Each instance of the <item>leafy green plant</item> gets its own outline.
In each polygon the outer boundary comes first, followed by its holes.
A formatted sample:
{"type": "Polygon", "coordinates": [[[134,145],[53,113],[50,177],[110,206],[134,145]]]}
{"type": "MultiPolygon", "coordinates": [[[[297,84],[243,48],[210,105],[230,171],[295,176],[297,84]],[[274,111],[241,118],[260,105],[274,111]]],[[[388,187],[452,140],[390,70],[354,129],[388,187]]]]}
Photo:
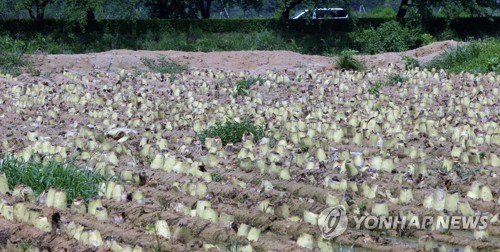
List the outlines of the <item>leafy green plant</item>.
{"type": "Polygon", "coordinates": [[[263,31],[254,33],[254,48],[257,50],[277,50],[277,49],[286,47],[286,41],[273,31],[268,31],[267,30],[263,31]]]}
{"type": "Polygon", "coordinates": [[[475,176],[479,171],[479,168],[469,169],[463,167],[459,164],[454,164],[452,170],[454,170],[456,172],[459,177],[463,180],[469,180],[475,176]]]}
{"type": "Polygon", "coordinates": [[[432,43],[437,42],[437,39],[433,36],[431,34],[425,33],[423,34],[420,35],[420,36],[422,43],[422,45],[428,45],[432,43]]]}
{"type": "Polygon", "coordinates": [[[24,54],[26,50],[27,45],[25,42],[5,36],[1,36],[0,39],[0,52],[1,56],[0,59],[0,72],[4,74],[10,74],[14,76],[21,74],[21,68],[26,67],[28,63],[26,59],[24,58],[24,54]]]}
{"type": "Polygon", "coordinates": [[[212,181],[216,182],[220,182],[221,180],[221,174],[215,171],[214,171],[210,173],[212,174],[211,175],[212,181]]]}
{"type": "Polygon", "coordinates": [[[18,243],[17,246],[21,251],[25,251],[32,248],[36,248],[36,245],[30,242],[20,242],[22,243],[18,243]]]}
{"type": "Polygon", "coordinates": [[[356,60],[353,56],[357,54],[357,51],[353,50],[344,50],[337,59],[336,62],[337,64],[341,69],[350,70],[360,71],[364,69],[364,66],[362,62],[358,60],[356,60]]]}
{"type": "Polygon", "coordinates": [[[401,84],[409,80],[407,79],[409,78],[399,75],[401,74],[391,74],[388,79],[385,83],[385,85],[393,86],[396,85],[401,84]]]}
{"type": "Polygon", "coordinates": [[[250,77],[240,80],[238,80],[235,84],[235,90],[234,97],[241,96],[246,96],[248,93],[248,89],[252,86],[258,83],[262,84],[265,81],[261,78],[254,77],[250,77]]]}
{"type": "Polygon", "coordinates": [[[176,74],[179,74],[188,70],[188,67],[184,65],[180,64],[177,63],[165,58],[164,56],[159,56],[156,60],[148,58],[141,58],[141,62],[152,71],[159,73],[166,74],[168,74],[172,76],[176,74]]]}
{"type": "Polygon", "coordinates": [[[367,207],[368,203],[367,201],[363,201],[359,203],[358,204],[358,208],[361,209],[365,209],[367,207]]]}
{"type": "Polygon", "coordinates": [[[395,17],[397,13],[392,8],[388,7],[377,7],[363,13],[352,13],[358,17],[367,18],[393,18],[395,17]]]}
{"type": "Polygon", "coordinates": [[[404,66],[405,64],[405,70],[410,70],[415,68],[420,67],[420,64],[418,60],[410,56],[403,56],[404,66]]]}
{"type": "Polygon", "coordinates": [[[0,162],[0,171],[4,172],[7,178],[9,186],[12,190],[17,184],[23,184],[32,188],[33,192],[37,195],[51,188],[59,188],[66,192],[68,205],[71,204],[74,198],[80,197],[86,200],[97,195],[100,189],[99,186],[101,182],[105,181],[105,177],[99,174],[98,172],[85,169],[78,166],[73,161],[67,161],[63,163],[52,160],[44,162],[39,162],[32,160],[25,161],[6,154],[0,162]]]}
{"type": "Polygon", "coordinates": [[[251,133],[254,137],[254,141],[258,141],[266,136],[263,127],[254,125],[253,123],[246,119],[241,122],[231,121],[226,121],[225,123],[219,122],[205,130],[198,135],[199,140],[204,143],[206,138],[212,138],[217,137],[221,138],[223,144],[241,142],[244,133],[251,133]]]}
{"type": "Polygon", "coordinates": [[[498,59],[500,58],[500,39],[490,39],[483,41],[473,41],[469,42],[464,45],[460,45],[448,50],[428,63],[425,67],[429,68],[444,69],[454,73],[466,72],[475,73],[480,73],[493,72],[500,73],[500,63],[498,59]]]}
{"type": "Polygon", "coordinates": [[[400,75],[398,74],[393,74],[388,77],[386,81],[384,81],[378,80],[372,83],[370,81],[370,85],[368,88],[368,93],[375,96],[379,96],[380,92],[380,88],[384,86],[391,86],[400,85],[409,80],[407,79],[409,78],[400,75]]]}
{"type": "Polygon", "coordinates": [[[377,28],[359,29],[352,34],[354,44],[361,52],[373,54],[384,52],[398,52],[405,51],[411,48],[414,48],[420,45],[419,41],[421,40],[418,29],[411,29],[404,27],[396,21],[389,21],[377,28]]]}
{"type": "Polygon", "coordinates": [[[229,244],[226,247],[226,252],[237,252],[238,250],[238,241],[234,240],[231,240],[229,244]]]}
{"type": "Polygon", "coordinates": [[[300,145],[299,146],[302,153],[304,153],[308,151],[309,150],[309,146],[306,144],[302,142],[298,144],[300,145]]]}
{"type": "Polygon", "coordinates": [[[453,172],[460,177],[461,180],[465,180],[465,181],[469,180],[475,176],[479,171],[479,169],[478,168],[470,169],[466,168],[461,165],[456,163],[455,165],[454,163],[450,171],[445,167],[439,167],[438,166],[437,171],[442,174],[448,174],[453,172]]]}
{"type": "Polygon", "coordinates": [[[379,90],[383,85],[384,84],[380,81],[376,81],[373,83],[371,83],[370,87],[368,89],[368,93],[372,95],[377,96],[379,95],[379,90]]]}
{"type": "Polygon", "coordinates": [[[495,57],[488,59],[488,62],[486,63],[486,67],[488,71],[495,72],[499,72],[500,70],[500,55],[499,57],[495,57]]]}

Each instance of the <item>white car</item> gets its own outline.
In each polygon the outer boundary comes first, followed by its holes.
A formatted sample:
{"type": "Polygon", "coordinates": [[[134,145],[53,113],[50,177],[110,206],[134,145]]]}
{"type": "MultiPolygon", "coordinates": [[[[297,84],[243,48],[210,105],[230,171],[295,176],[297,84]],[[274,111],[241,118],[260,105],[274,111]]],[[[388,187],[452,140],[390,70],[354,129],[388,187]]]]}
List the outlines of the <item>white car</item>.
{"type": "Polygon", "coordinates": [[[342,8],[317,8],[312,11],[306,10],[308,9],[299,11],[294,15],[289,19],[348,19],[349,16],[347,12],[342,8]]]}

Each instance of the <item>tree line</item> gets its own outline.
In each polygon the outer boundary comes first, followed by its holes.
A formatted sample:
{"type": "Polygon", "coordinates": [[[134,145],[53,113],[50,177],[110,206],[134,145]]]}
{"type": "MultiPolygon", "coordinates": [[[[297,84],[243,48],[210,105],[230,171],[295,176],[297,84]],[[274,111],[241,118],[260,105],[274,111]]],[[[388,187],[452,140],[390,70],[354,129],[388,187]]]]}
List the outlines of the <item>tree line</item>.
{"type": "Polygon", "coordinates": [[[422,19],[432,17],[433,13],[438,10],[448,16],[484,16],[499,10],[500,0],[329,0],[200,0],[2,0],[0,4],[0,19],[28,18],[37,20],[41,20],[47,17],[74,20],[81,22],[97,19],[169,19],[196,18],[229,17],[228,9],[243,12],[250,12],[259,17],[276,17],[287,19],[294,10],[307,8],[328,7],[342,7],[348,10],[357,11],[362,11],[379,7],[393,8],[398,13],[398,17],[404,17],[407,12],[417,13],[422,19]]]}

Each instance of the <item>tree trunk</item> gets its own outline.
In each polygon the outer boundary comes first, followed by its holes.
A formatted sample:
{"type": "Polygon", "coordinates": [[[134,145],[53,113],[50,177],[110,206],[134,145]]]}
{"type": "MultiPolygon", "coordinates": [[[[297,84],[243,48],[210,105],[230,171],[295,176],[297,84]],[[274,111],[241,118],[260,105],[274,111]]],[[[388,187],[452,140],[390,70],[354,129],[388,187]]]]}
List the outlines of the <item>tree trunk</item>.
{"type": "Polygon", "coordinates": [[[205,19],[209,19],[210,17],[210,9],[212,1],[213,0],[199,0],[199,8],[201,15],[202,18],[205,19]]]}
{"type": "Polygon", "coordinates": [[[169,0],[157,0],[156,3],[159,13],[159,19],[166,19],[171,18],[172,13],[180,6],[177,5],[179,5],[177,0],[171,0],[169,3],[169,0]]]}
{"type": "Polygon", "coordinates": [[[399,18],[403,18],[406,14],[408,7],[408,0],[402,0],[400,5],[399,10],[396,17],[399,18]]]}
{"type": "Polygon", "coordinates": [[[94,9],[89,8],[87,11],[86,16],[87,16],[87,20],[94,20],[96,19],[95,14],[93,10],[94,9]]]}
{"type": "Polygon", "coordinates": [[[27,8],[27,9],[29,13],[29,15],[31,19],[35,19],[36,18],[33,14],[31,7],[27,8]]]}
{"type": "Polygon", "coordinates": [[[167,5],[166,1],[164,0],[158,0],[157,2],[159,14],[159,19],[166,19],[168,18],[167,5]]]}
{"type": "Polygon", "coordinates": [[[40,20],[44,19],[44,10],[46,6],[50,1],[51,0],[34,0],[34,2],[32,2],[28,5],[26,7],[27,10],[31,19],[35,19],[40,20]],[[34,11],[33,9],[34,7],[34,11]]]}
{"type": "Polygon", "coordinates": [[[42,6],[39,2],[38,0],[35,1],[36,5],[36,19],[38,20],[42,20],[44,17],[44,10],[42,6]]]}

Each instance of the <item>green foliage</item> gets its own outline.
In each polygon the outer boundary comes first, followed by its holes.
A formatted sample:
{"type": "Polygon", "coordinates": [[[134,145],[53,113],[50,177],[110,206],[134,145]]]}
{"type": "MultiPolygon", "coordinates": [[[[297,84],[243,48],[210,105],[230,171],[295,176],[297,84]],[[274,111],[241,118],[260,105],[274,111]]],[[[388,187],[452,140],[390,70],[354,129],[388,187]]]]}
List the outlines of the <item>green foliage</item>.
{"type": "Polygon", "coordinates": [[[350,70],[360,71],[364,69],[364,67],[363,63],[353,57],[355,55],[356,55],[357,51],[353,50],[344,50],[337,59],[336,62],[337,64],[341,69],[350,70]]]}
{"type": "Polygon", "coordinates": [[[361,18],[362,17],[381,18],[392,18],[396,17],[396,13],[397,14],[395,10],[389,7],[376,7],[378,8],[374,8],[369,11],[365,13],[362,13],[356,14],[356,16],[361,18]]]}
{"type": "Polygon", "coordinates": [[[238,241],[236,240],[231,240],[229,244],[226,247],[226,252],[237,252],[238,250],[238,241]]]}
{"type": "Polygon", "coordinates": [[[302,142],[300,142],[299,145],[300,151],[303,153],[308,152],[309,148],[310,147],[306,144],[302,142]]]}
{"type": "Polygon", "coordinates": [[[371,82],[368,88],[368,93],[374,96],[379,96],[380,92],[380,88],[384,86],[394,86],[399,85],[399,86],[408,81],[408,78],[399,74],[392,74],[384,81],[378,80],[372,83],[371,82]]]}
{"type": "Polygon", "coordinates": [[[254,45],[255,50],[278,50],[287,46],[284,40],[279,36],[271,31],[265,30],[266,31],[259,32],[254,34],[255,38],[255,47],[254,45]]]}
{"type": "Polygon", "coordinates": [[[433,36],[431,34],[425,33],[420,35],[421,40],[421,44],[424,45],[428,45],[432,43],[437,42],[437,39],[433,36]]]}
{"type": "Polygon", "coordinates": [[[40,20],[44,18],[45,7],[50,3],[50,0],[20,0],[15,2],[15,9],[19,11],[28,11],[30,18],[40,20]]]}
{"type": "Polygon", "coordinates": [[[408,81],[408,78],[400,75],[401,74],[391,74],[388,79],[385,83],[385,85],[392,86],[399,85],[403,84],[403,83],[408,81]]]}
{"type": "Polygon", "coordinates": [[[437,36],[439,40],[452,40],[457,37],[456,33],[452,30],[448,28],[440,32],[437,36]]]}
{"type": "Polygon", "coordinates": [[[265,133],[263,127],[252,124],[247,118],[241,122],[231,121],[226,121],[225,123],[219,122],[205,130],[198,135],[199,140],[204,143],[206,138],[213,138],[218,137],[222,140],[222,144],[225,145],[228,143],[234,143],[241,142],[244,132],[252,133],[256,142],[265,137],[265,133]]]}
{"type": "Polygon", "coordinates": [[[418,42],[419,38],[418,34],[416,30],[411,30],[402,26],[402,25],[395,21],[389,21],[376,28],[361,29],[354,32],[353,37],[354,43],[361,52],[373,54],[384,52],[401,52],[419,46],[418,42]]]}
{"type": "Polygon", "coordinates": [[[416,10],[415,12],[419,14],[423,22],[431,18],[435,15],[446,17],[448,19],[452,19],[460,17],[480,16],[484,16],[488,14],[488,8],[498,8],[498,4],[496,0],[483,0],[479,1],[461,0],[421,0],[417,1],[413,1],[412,7],[416,10]]]}
{"type": "Polygon", "coordinates": [[[178,74],[179,74],[188,70],[188,67],[184,65],[180,64],[177,63],[165,58],[164,56],[158,56],[156,60],[148,58],[141,58],[141,62],[152,71],[157,73],[168,74],[172,76],[178,74]]]}
{"type": "MultiPolygon", "coordinates": [[[[107,51],[113,49],[201,51],[205,52],[251,50],[290,50],[304,54],[327,55],[335,55],[346,49],[353,49],[365,54],[414,48],[427,41],[432,41],[432,37],[421,34],[421,29],[404,28],[395,21],[391,21],[392,25],[387,26],[384,19],[361,18],[344,21],[334,20],[321,20],[321,22],[301,22],[306,20],[243,19],[239,20],[220,19],[196,20],[112,20],[88,21],[84,30],[73,21],[69,22],[61,20],[8,20],[0,21],[0,33],[23,43],[27,46],[25,53],[83,53],[107,51]],[[384,33],[378,34],[379,30],[387,29],[394,26],[399,27],[405,32],[401,35],[396,28],[393,34],[384,33]],[[391,43],[391,36],[404,38],[403,40],[393,39],[396,43],[391,43]],[[354,24],[357,29],[352,33],[354,24]]],[[[499,22],[500,18],[493,18],[494,22],[483,19],[457,20],[457,24],[450,27],[450,32],[461,29],[457,34],[468,35],[477,30],[481,30],[480,34],[495,34],[497,30],[495,24],[499,22]]],[[[445,27],[445,22],[432,22],[432,27],[439,27],[431,34],[439,34],[445,27]]]]}
{"type": "Polygon", "coordinates": [[[27,45],[24,41],[16,40],[6,36],[0,36],[0,55],[1,53],[0,62],[0,73],[5,74],[10,74],[14,76],[21,74],[21,68],[27,66],[28,62],[24,58],[24,53],[26,50],[27,45]]]}
{"type": "Polygon", "coordinates": [[[456,163],[454,163],[450,171],[445,167],[439,167],[438,166],[437,171],[442,174],[447,174],[454,173],[462,180],[467,181],[472,179],[479,172],[479,168],[466,168],[461,165],[462,164],[456,163]]]}
{"type": "Polygon", "coordinates": [[[379,90],[383,85],[384,84],[380,81],[375,81],[373,84],[372,82],[368,89],[368,93],[374,96],[378,96],[379,94],[379,90]]]}
{"type": "Polygon", "coordinates": [[[426,67],[429,68],[444,69],[454,73],[458,73],[463,71],[473,73],[482,73],[493,72],[500,73],[500,65],[499,61],[500,55],[500,39],[489,39],[491,40],[479,41],[473,41],[469,42],[464,45],[460,45],[454,48],[450,49],[427,64],[426,67]]]}
{"type": "Polygon", "coordinates": [[[65,10],[66,14],[66,19],[77,23],[81,26],[84,27],[89,18],[95,18],[96,15],[102,15],[103,10],[102,6],[106,0],[87,0],[83,1],[79,0],[64,0],[66,8],[65,10]],[[92,16],[94,17],[89,17],[92,16]]]}
{"type": "Polygon", "coordinates": [[[78,166],[74,162],[68,161],[63,163],[52,160],[45,162],[39,162],[32,160],[26,161],[7,155],[0,162],[0,171],[4,172],[8,180],[9,187],[12,189],[19,184],[30,186],[35,194],[39,194],[51,188],[58,188],[64,190],[67,195],[67,201],[69,207],[74,199],[79,197],[86,200],[97,195],[99,191],[99,186],[101,182],[105,181],[105,177],[96,172],[85,169],[78,166]]]}
{"type": "Polygon", "coordinates": [[[497,72],[497,74],[500,70],[500,56],[496,56],[487,60],[489,61],[486,64],[486,68],[487,70],[493,72],[497,72]]]}
{"type": "Polygon", "coordinates": [[[418,60],[412,57],[408,56],[403,56],[403,60],[405,65],[405,70],[408,70],[413,69],[421,66],[418,60]]]}
{"type": "Polygon", "coordinates": [[[211,175],[212,181],[216,182],[220,182],[221,180],[221,174],[217,172],[213,171],[212,173],[211,171],[211,175]]]}
{"type": "Polygon", "coordinates": [[[246,96],[250,87],[258,83],[261,84],[263,84],[265,80],[261,78],[254,77],[250,77],[248,78],[247,78],[236,81],[235,86],[235,90],[234,97],[241,96],[246,96]]]}
{"type": "Polygon", "coordinates": [[[36,245],[32,243],[28,242],[20,242],[22,243],[18,243],[17,246],[21,251],[27,251],[27,250],[36,248],[36,245]]]}

